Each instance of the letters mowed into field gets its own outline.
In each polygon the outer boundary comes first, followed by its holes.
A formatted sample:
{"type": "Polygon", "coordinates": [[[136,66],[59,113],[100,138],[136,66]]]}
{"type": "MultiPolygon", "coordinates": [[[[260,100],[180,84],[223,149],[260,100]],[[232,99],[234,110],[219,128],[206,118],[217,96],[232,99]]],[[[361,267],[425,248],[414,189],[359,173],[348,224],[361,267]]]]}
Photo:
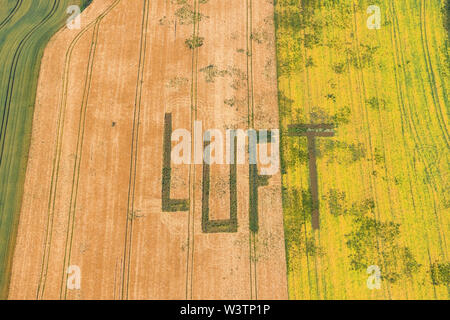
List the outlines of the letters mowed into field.
{"type": "Polygon", "coordinates": [[[346,1],[277,0],[276,6],[277,46],[280,112],[282,133],[283,201],[285,221],[290,299],[448,299],[449,171],[448,95],[449,81],[448,39],[445,28],[444,1],[408,0],[346,1]],[[305,137],[287,137],[288,126],[294,124],[333,124],[335,129],[335,137],[316,138],[320,224],[320,230],[312,230],[310,212],[315,210],[310,191],[307,141],[305,137]],[[381,8],[381,29],[369,29],[366,23],[371,14],[366,11],[372,4],[381,8]],[[378,266],[381,272],[381,289],[369,290],[367,268],[371,266],[378,266]]]}
{"type": "Polygon", "coordinates": [[[0,144],[0,298],[6,298],[12,260],[12,252],[14,247],[23,189],[23,185],[28,152],[35,99],[36,87],[42,54],[47,43],[53,34],[64,25],[67,18],[66,11],[69,4],[74,4],[82,6],[89,1],[81,0],[42,0],[38,1],[16,0],[2,1],[0,12],[0,109],[1,121],[0,144]]]}

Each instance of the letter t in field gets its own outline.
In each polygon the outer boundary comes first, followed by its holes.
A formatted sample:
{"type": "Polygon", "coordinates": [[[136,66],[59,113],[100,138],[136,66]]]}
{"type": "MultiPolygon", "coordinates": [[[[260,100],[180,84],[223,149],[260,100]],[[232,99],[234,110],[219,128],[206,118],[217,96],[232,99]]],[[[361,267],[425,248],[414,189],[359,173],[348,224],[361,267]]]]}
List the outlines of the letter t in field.
{"type": "Polygon", "coordinates": [[[297,124],[293,125],[289,125],[288,136],[295,137],[299,137],[306,136],[308,142],[309,164],[310,188],[312,199],[312,226],[314,230],[318,230],[320,226],[319,221],[319,206],[318,183],[318,178],[316,158],[316,137],[333,137],[335,134],[333,125],[327,124],[297,124]]]}

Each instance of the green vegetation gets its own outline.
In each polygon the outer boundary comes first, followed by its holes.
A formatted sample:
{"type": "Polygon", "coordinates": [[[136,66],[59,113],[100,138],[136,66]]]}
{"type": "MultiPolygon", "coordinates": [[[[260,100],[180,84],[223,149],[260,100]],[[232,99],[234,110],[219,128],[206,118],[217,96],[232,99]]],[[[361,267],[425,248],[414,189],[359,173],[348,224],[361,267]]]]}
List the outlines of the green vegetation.
{"type": "Polygon", "coordinates": [[[450,0],[446,0],[445,5],[444,5],[442,10],[444,18],[444,28],[447,30],[447,34],[450,41],[450,0]]]}
{"type": "Polygon", "coordinates": [[[176,10],[175,15],[177,17],[178,21],[181,25],[189,25],[194,23],[199,23],[204,17],[204,15],[200,13],[199,12],[195,13],[191,5],[187,4],[186,1],[178,1],[177,5],[178,4],[182,6],[176,10]]]}
{"type": "Polygon", "coordinates": [[[258,232],[259,228],[259,212],[258,208],[259,196],[258,190],[260,186],[261,187],[268,186],[270,176],[264,176],[258,174],[258,169],[256,164],[250,164],[249,167],[249,227],[252,232],[258,232]]]}
{"type": "Polygon", "coordinates": [[[80,6],[81,11],[82,11],[88,7],[92,2],[94,0],[83,0],[80,6]]]}
{"type": "Polygon", "coordinates": [[[52,36],[63,26],[68,17],[66,12],[67,6],[78,4],[83,9],[91,2],[83,0],[58,0],[12,1],[8,0],[6,6],[2,5],[0,13],[0,63],[2,67],[0,73],[0,110],[1,120],[0,143],[0,300],[7,297],[10,274],[21,205],[25,172],[31,135],[31,130],[40,62],[46,45],[52,36]]]}
{"type": "Polygon", "coordinates": [[[401,279],[408,279],[415,273],[419,272],[420,266],[409,249],[401,245],[399,241],[400,229],[400,224],[392,222],[380,222],[368,215],[363,211],[356,211],[357,215],[353,221],[353,231],[347,235],[347,245],[350,250],[350,265],[353,270],[364,272],[370,265],[377,265],[382,266],[382,278],[392,283],[394,283],[401,279]]]}
{"type": "Polygon", "coordinates": [[[432,264],[430,269],[431,277],[433,285],[439,286],[442,285],[446,286],[450,286],[450,263],[446,262],[448,263],[436,263],[432,264]]]}
{"type": "Polygon", "coordinates": [[[194,35],[191,38],[187,39],[186,39],[185,43],[188,47],[188,48],[192,50],[196,48],[198,48],[202,46],[204,42],[204,39],[205,38],[194,35]]]}
{"type": "Polygon", "coordinates": [[[2,3],[1,7],[0,8],[0,29],[4,27],[14,15],[16,11],[20,6],[23,0],[6,0],[6,3],[2,3]]]}

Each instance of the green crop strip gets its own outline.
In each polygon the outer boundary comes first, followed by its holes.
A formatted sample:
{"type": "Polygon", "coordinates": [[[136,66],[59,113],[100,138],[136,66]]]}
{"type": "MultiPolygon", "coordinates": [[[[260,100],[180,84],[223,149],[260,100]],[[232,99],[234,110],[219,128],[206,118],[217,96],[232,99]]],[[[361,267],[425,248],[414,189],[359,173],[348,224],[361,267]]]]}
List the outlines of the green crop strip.
{"type": "Polygon", "coordinates": [[[448,126],[448,57],[449,1],[365,0],[276,0],[275,15],[278,92],[281,138],[281,164],[283,189],[283,209],[290,299],[332,299],[449,298],[446,283],[446,267],[448,263],[448,184],[447,180],[449,139],[448,126]],[[319,172],[320,230],[311,230],[309,217],[314,208],[312,196],[308,190],[307,149],[305,142],[287,138],[290,134],[299,135],[307,133],[302,127],[289,130],[289,126],[297,123],[332,124],[337,133],[334,138],[320,140],[316,146],[319,172]],[[371,265],[378,265],[382,271],[382,289],[368,290],[366,270],[371,265]],[[372,14],[368,8],[373,5],[379,6],[381,25],[377,30],[368,27],[372,14]]]}
{"type": "Polygon", "coordinates": [[[66,0],[50,1],[46,0],[34,1],[9,1],[0,13],[0,63],[2,67],[0,74],[0,112],[1,120],[0,143],[0,299],[6,299],[8,292],[8,288],[23,192],[24,181],[31,135],[31,131],[40,63],[45,47],[50,39],[65,23],[68,16],[66,12],[67,7],[75,4],[84,9],[91,1],[82,0],[72,1],[66,0]]]}
{"type": "MultiPolygon", "coordinates": [[[[256,149],[254,145],[249,146],[249,152],[251,160],[249,166],[249,229],[256,234],[259,230],[259,215],[258,204],[259,200],[258,191],[259,187],[269,186],[269,182],[270,176],[260,175],[258,173],[258,167],[256,163],[256,149]]],[[[266,135],[261,134],[261,131],[256,131],[257,139],[257,144],[267,144],[272,142],[272,135],[270,131],[265,134],[266,135]]]]}

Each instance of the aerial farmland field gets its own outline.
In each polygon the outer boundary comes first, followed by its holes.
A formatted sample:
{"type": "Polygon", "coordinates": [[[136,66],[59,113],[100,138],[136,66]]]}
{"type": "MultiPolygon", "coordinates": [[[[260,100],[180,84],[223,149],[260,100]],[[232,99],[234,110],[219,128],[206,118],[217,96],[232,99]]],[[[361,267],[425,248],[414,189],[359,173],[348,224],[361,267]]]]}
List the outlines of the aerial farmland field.
{"type": "Polygon", "coordinates": [[[0,299],[50,300],[392,300],[448,300],[450,296],[449,230],[450,226],[449,171],[450,1],[438,0],[0,0],[0,95],[2,120],[0,142],[0,299]]]}

